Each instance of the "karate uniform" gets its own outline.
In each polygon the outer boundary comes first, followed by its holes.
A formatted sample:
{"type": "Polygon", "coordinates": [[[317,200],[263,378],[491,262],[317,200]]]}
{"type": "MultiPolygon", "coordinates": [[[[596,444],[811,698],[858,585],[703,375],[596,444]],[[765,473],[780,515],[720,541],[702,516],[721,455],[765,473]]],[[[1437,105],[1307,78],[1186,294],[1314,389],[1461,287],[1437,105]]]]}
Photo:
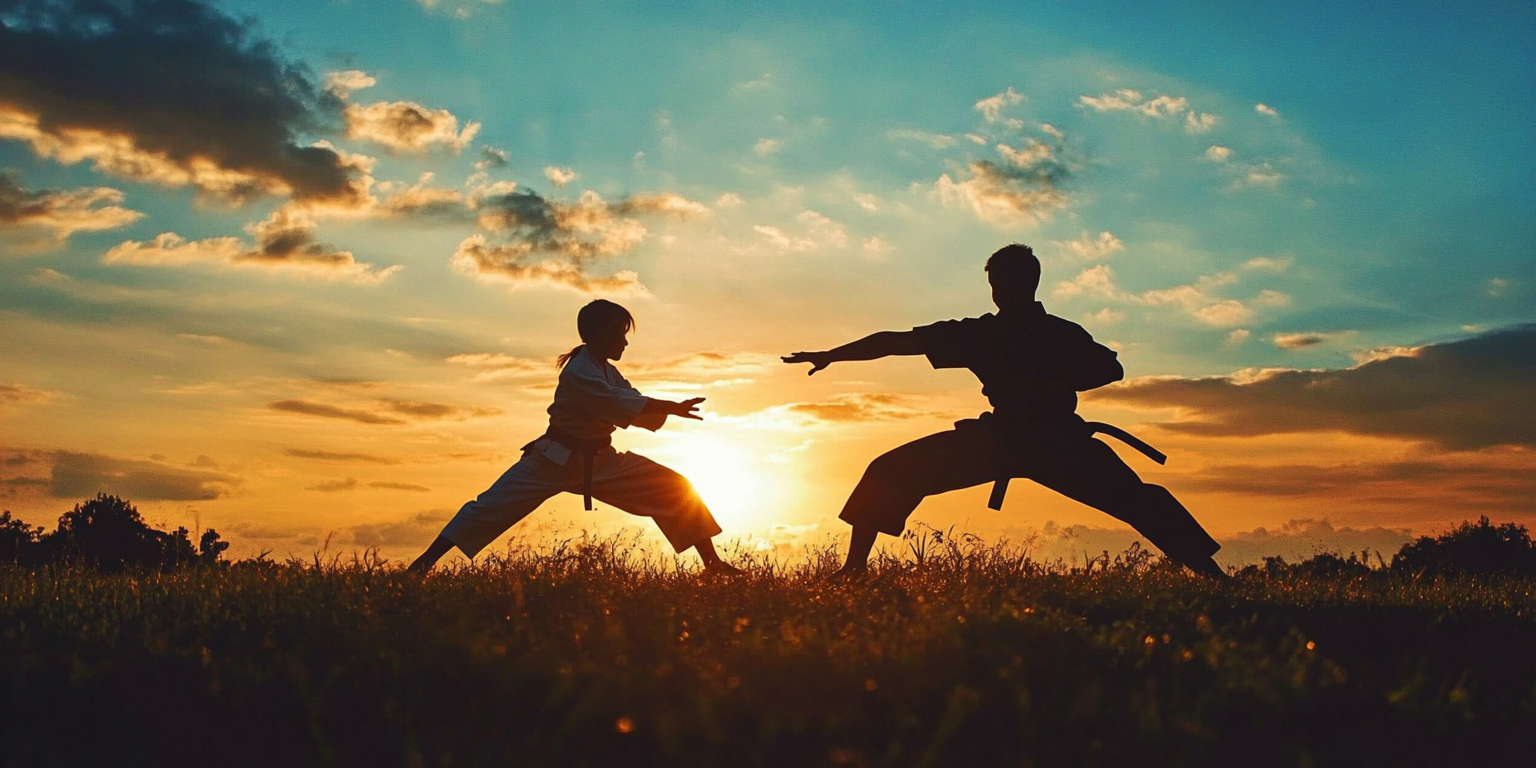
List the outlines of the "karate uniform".
{"type": "Polygon", "coordinates": [[[591,495],[595,499],[635,515],[652,517],[675,550],[681,552],[722,530],[689,482],[678,473],[637,454],[616,451],[605,443],[615,429],[637,426],[654,431],[664,423],[665,415],[642,415],[647,400],[608,361],[595,357],[584,346],[561,371],[553,402],[548,409],[551,431],[525,446],[522,458],[474,500],[464,504],[441,533],[471,559],[502,533],[559,492],[584,493],[584,457],[567,443],[582,441],[603,444],[590,454],[591,495]]]}
{"type": "Polygon", "coordinates": [[[968,368],[977,376],[994,411],[956,423],[954,429],[915,440],[874,459],[848,499],[839,518],[857,527],[870,527],[890,535],[901,535],[908,517],[924,497],[1008,478],[1027,478],[1124,521],[1175,560],[1188,563],[1209,557],[1221,547],[1164,487],[1144,483],[1076,414],[1077,394],[1124,378],[1115,352],[1099,344],[1079,325],[1048,314],[1037,301],[1029,311],[1007,316],[990,314],[913,328],[933,368],[968,368]]]}

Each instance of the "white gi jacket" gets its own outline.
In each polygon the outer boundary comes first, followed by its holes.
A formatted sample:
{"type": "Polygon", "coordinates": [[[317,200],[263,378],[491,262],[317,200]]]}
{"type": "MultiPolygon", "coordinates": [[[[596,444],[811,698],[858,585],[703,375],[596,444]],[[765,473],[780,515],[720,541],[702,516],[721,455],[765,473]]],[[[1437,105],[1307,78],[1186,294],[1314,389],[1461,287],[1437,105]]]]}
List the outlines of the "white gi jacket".
{"type": "MultiPolygon", "coordinates": [[[[652,431],[659,429],[665,422],[666,414],[641,414],[648,400],[626,380],[612,364],[592,354],[584,346],[561,370],[553,401],[548,410],[550,426],[581,440],[599,440],[609,436],[617,428],[636,426],[652,431]]],[[[565,466],[573,454],[571,449],[547,437],[542,437],[530,444],[530,448],[561,466],[565,466]]]]}

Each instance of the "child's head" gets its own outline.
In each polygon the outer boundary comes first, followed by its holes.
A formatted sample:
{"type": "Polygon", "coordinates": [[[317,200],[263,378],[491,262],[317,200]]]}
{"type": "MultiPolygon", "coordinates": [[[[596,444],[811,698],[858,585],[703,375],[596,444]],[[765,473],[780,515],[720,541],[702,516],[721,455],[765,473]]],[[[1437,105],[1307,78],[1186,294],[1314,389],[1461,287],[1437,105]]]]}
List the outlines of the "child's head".
{"type": "Polygon", "coordinates": [[[618,360],[627,345],[627,334],[634,330],[636,323],[631,313],[619,304],[603,299],[596,299],[583,307],[577,315],[577,327],[580,338],[592,354],[604,359],[618,360]]]}

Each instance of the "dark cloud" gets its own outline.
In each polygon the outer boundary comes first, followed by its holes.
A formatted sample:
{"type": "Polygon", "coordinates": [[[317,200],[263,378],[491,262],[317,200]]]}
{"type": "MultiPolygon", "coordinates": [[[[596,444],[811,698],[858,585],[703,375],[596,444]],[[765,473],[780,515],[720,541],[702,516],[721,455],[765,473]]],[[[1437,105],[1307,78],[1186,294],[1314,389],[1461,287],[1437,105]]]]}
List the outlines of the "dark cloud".
{"type": "Polygon", "coordinates": [[[303,400],[282,400],[269,403],[267,407],[274,410],[319,417],[351,420],[366,424],[397,425],[407,423],[402,419],[379,415],[368,411],[349,409],[303,400]]]}
{"type": "Polygon", "coordinates": [[[348,478],[322,482],[316,485],[307,487],[306,490],[324,492],[343,492],[355,490],[359,486],[359,482],[354,478],[348,478]]]}
{"type": "Polygon", "coordinates": [[[1149,408],[1178,408],[1180,419],[1162,427],[1194,435],[1249,436],[1283,433],[1331,431],[1422,440],[1459,450],[1501,445],[1536,447],[1536,408],[1532,407],[1536,383],[1536,326],[1521,326],[1454,342],[1424,346],[1411,353],[1369,360],[1354,368],[1335,370],[1275,370],[1208,378],[1141,378],[1088,393],[1085,398],[1095,402],[1149,408]]]}
{"type": "Polygon", "coordinates": [[[36,477],[13,477],[0,482],[0,484],[13,487],[34,486],[41,487],[51,485],[52,481],[48,478],[36,477]]]}
{"type": "Polygon", "coordinates": [[[320,450],[290,449],[284,451],[285,455],[302,458],[326,461],[389,464],[399,464],[397,460],[373,455],[358,453],[335,452],[320,450]]]}
{"type": "Polygon", "coordinates": [[[1071,197],[1060,187],[1071,175],[1071,167],[1066,157],[1065,141],[1059,133],[1053,133],[1051,143],[1025,137],[1018,149],[1006,143],[999,143],[996,148],[1005,161],[973,160],[965,167],[969,174],[959,175],[958,181],[945,173],[935,184],[934,190],[945,204],[970,209],[980,219],[1002,224],[1041,220],[1052,211],[1069,205],[1071,197]]]}
{"type": "Polygon", "coordinates": [[[191,0],[0,0],[0,136],[30,143],[35,153],[69,163],[88,160],[102,171],[127,178],[169,185],[188,185],[235,202],[264,194],[289,194],[300,200],[344,202],[358,199],[357,169],[330,147],[308,145],[305,137],[329,133],[339,126],[341,101],[315,85],[307,69],[284,58],[272,43],[255,35],[249,23],[235,20],[213,6],[191,0]]]}
{"type": "Polygon", "coordinates": [[[169,500],[174,501],[209,500],[217,499],[242,482],[242,478],[227,473],[171,466],[153,461],[118,459],[106,455],[60,451],[55,454],[50,481],[50,494],[57,498],[87,498],[99,493],[114,494],[137,501],[169,500]]]}
{"type": "Polygon", "coordinates": [[[27,228],[47,230],[55,241],[63,241],[76,232],[109,230],[122,227],[141,219],[144,214],[120,207],[124,197],[119,190],[103,187],[78,189],[70,191],[41,190],[35,191],[24,189],[12,173],[0,169],[0,231],[27,228]]]}
{"type": "Polygon", "coordinates": [[[425,151],[434,145],[444,145],[456,154],[471,142],[481,126],[471,121],[460,131],[457,117],[447,110],[429,108],[414,102],[396,102],[382,101],[370,104],[350,104],[344,109],[348,138],[373,142],[393,152],[404,153],[416,153],[425,151]]]}
{"type": "Polygon", "coordinates": [[[835,396],[827,403],[795,403],[784,406],[785,410],[824,421],[847,423],[913,418],[929,414],[902,405],[903,397],[891,394],[855,393],[835,396]]]}
{"type": "Polygon", "coordinates": [[[491,145],[482,145],[480,159],[476,162],[474,167],[478,170],[486,170],[502,168],[509,164],[510,156],[507,151],[491,145]]]}
{"type": "Polygon", "coordinates": [[[150,242],[126,241],[107,251],[102,258],[102,263],[159,266],[205,263],[238,267],[258,267],[293,270],[303,274],[366,283],[377,283],[402,269],[399,265],[376,270],[372,264],[357,261],[351,252],[333,248],[320,242],[316,236],[317,224],[303,212],[284,207],[274,211],[267,219],[247,225],[246,229],[255,241],[250,247],[234,237],[218,237],[190,242],[173,233],[163,233],[150,242]]]}
{"type": "Polygon", "coordinates": [[[376,481],[368,483],[369,487],[382,489],[397,490],[416,492],[426,492],[431,490],[431,488],[417,484],[393,482],[376,481]]]}
{"type": "Polygon", "coordinates": [[[559,285],[586,292],[629,293],[645,291],[636,274],[628,270],[607,276],[593,275],[589,270],[594,260],[620,255],[636,248],[648,232],[636,216],[657,215],[683,219],[707,215],[709,208],[674,193],[642,193],[610,203],[589,190],[573,203],[548,199],[532,191],[515,190],[475,200],[480,227],[493,234],[494,242],[479,234],[462,241],[451,261],[457,269],[478,277],[520,285],[533,284],[559,285]]]}
{"type": "Polygon", "coordinates": [[[501,413],[500,409],[479,407],[467,409],[444,404],[393,399],[382,399],[377,402],[383,412],[341,407],[305,400],[282,400],[269,403],[267,407],[274,410],[326,418],[344,419],[366,424],[395,425],[405,424],[410,420],[462,419],[490,416],[501,413]]]}

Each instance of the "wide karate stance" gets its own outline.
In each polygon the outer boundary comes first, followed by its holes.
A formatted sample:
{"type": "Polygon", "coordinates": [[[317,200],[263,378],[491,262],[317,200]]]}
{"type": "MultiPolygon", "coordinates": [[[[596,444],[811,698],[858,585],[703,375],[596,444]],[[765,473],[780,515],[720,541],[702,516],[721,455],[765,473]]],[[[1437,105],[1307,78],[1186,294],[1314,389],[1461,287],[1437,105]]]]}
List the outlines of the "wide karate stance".
{"type": "Polygon", "coordinates": [[[841,574],[863,571],[878,534],[901,535],[907,519],[924,497],[990,482],[995,483],[989,506],[1000,510],[1009,478],[1028,478],[1129,524],[1172,559],[1200,573],[1216,577],[1225,576],[1211,556],[1221,547],[1164,487],[1145,483],[1104,443],[1092,437],[1096,432],[1114,436],[1162,463],[1163,455],[1116,427],[1083,421],[1076,413],[1077,394],[1124,378],[1115,352],[1099,344],[1079,325],[1049,314],[1035,298],[1041,274],[1040,263],[1028,246],[1013,244],[996,251],[985,264],[998,314],[936,323],[901,332],[880,332],[828,351],[799,353],[783,358],[786,363],[812,363],[811,375],[835,362],[869,360],[895,355],[925,355],[934,368],[967,368],[977,376],[994,411],[956,423],[955,428],[902,445],[873,460],[847,501],[839,517],[853,526],[848,558],[841,574]]]}
{"type": "Polygon", "coordinates": [[[704,397],[675,402],[642,396],[609,361],[621,359],[635,324],[632,315],[619,304],[600,299],[585,305],[577,315],[578,332],[583,343],[557,360],[560,372],[546,433],[523,447],[522,458],[474,500],[464,504],[426,551],[410,565],[411,572],[426,572],[455,545],[470,558],[548,499],[562,491],[582,494],[588,511],[594,498],[632,514],[653,518],[677,553],[694,547],[710,572],[739,572],[719,558],[711,539],[722,530],[690,483],[678,473],[637,454],[615,452],[610,443],[614,429],[638,426],[655,432],[669,415],[698,420],[697,407],[704,397]]]}

